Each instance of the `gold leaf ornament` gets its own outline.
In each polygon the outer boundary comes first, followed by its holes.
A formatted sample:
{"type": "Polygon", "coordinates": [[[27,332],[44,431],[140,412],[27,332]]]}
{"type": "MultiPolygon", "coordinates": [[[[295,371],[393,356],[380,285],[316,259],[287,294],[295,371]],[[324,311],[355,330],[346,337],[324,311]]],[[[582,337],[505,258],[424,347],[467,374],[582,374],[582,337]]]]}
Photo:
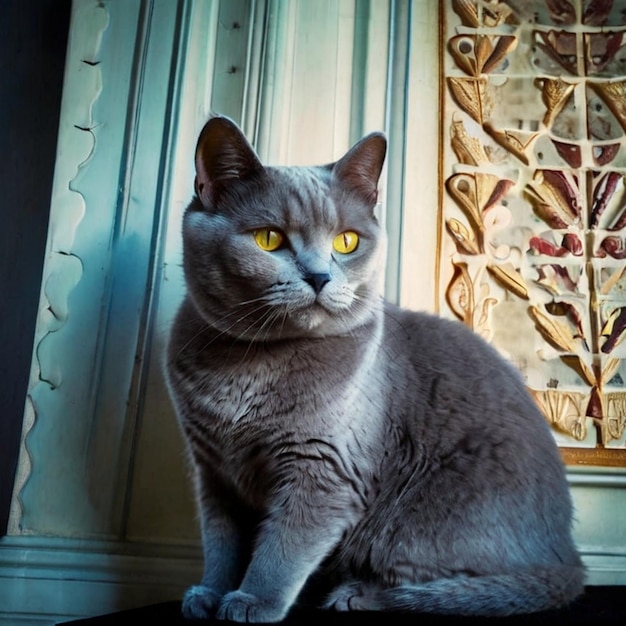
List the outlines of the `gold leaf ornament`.
{"type": "Polygon", "coordinates": [[[525,281],[519,272],[515,269],[511,263],[506,263],[502,264],[491,264],[487,266],[487,271],[504,287],[522,299],[529,300],[528,289],[525,281]]]}
{"type": "Polygon", "coordinates": [[[453,9],[461,19],[463,25],[475,28],[479,26],[478,8],[476,0],[453,0],[452,5],[453,9]]]}
{"type": "Polygon", "coordinates": [[[453,36],[449,42],[449,51],[458,67],[469,76],[476,78],[483,74],[487,74],[504,62],[505,56],[517,46],[517,39],[511,35],[494,36],[488,35],[463,35],[453,36]]]}
{"type": "Polygon", "coordinates": [[[587,85],[598,94],[606,104],[618,121],[624,131],[626,132],[626,80],[618,80],[620,81],[603,82],[589,81],[587,85]]]}
{"type": "Polygon", "coordinates": [[[577,345],[573,334],[568,326],[558,320],[553,319],[553,317],[543,312],[539,307],[533,305],[529,307],[529,312],[541,333],[548,342],[565,352],[575,354],[577,350],[577,345]]]}
{"type": "Polygon", "coordinates": [[[605,394],[606,406],[606,416],[605,420],[607,425],[604,444],[609,443],[609,439],[620,440],[622,437],[626,428],[626,394],[622,392],[610,392],[605,394]]]}
{"type": "Polygon", "coordinates": [[[561,360],[580,375],[583,380],[589,385],[596,386],[597,382],[594,372],[576,352],[577,348],[576,339],[570,328],[565,324],[545,313],[535,305],[529,307],[529,312],[536,324],[540,332],[546,341],[567,354],[560,355],[561,360]]]}
{"type": "Polygon", "coordinates": [[[576,178],[572,173],[553,170],[538,170],[534,173],[532,181],[525,190],[534,208],[537,215],[553,228],[566,228],[579,222],[581,211],[581,199],[576,178]]]}
{"type": "Polygon", "coordinates": [[[578,374],[585,383],[590,386],[593,386],[597,384],[597,380],[593,371],[579,355],[561,355],[560,357],[563,363],[564,363],[578,374]]]}
{"type": "Polygon", "coordinates": [[[496,129],[489,121],[483,124],[484,130],[500,145],[526,165],[529,165],[529,160],[526,153],[533,142],[538,136],[538,132],[503,130],[496,129]]]}
{"type": "Polygon", "coordinates": [[[493,174],[479,173],[473,174],[459,173],[448,178],[446,182],[446,189],[468,218],[479,240],[479,233],[484,232],[483,212],[501,200],[506,194],[514,182],[508,179],[502,179],[493,174]]]}
{"type": "Polygon", "coordinates": [[[610,358],[604,365],[601,372],[601,378],[602,384],[606,384],[614,377],[618,370],[621,364],[622,359],[618,358],[610,358]]]}
{"type": "Polygon", "coordinates": [[[477,175],[461,173],[452,176],[446,180],[446,189],[450,195],[468,218],[472,228],[477,235],[483,231],[483,224],[481,216],[481,199],[483,185],[477,182],[477,177],[484,176],[479,174],[477,175]]]}
{"type": "Polygon", "coordinates": [[[493,27],[505,22],[512,13],[512,9],[504,2],[490,0],[487,2],[481,2],[479,7],[477,0],[452,0],[452,5],[453,9],[461,19],[464,26],[469,26],[475,28],[480,26],[493,27]]]}
{"type": "Polygon", "coordinates": [[[488,164],[490,160],[482,144],[476,137],[469,135],[462,120],[454,120],[451,125],[450,133],[451,139],[451,146],[459,162],[467,165],[478,166],[484,164],[488,164]]]}
{"type": "Polygon", "coordinates": [[[446,291],[446,299],[453,313],[464,323],[472,328],[472,324],[474,305],[474,289],[472,281],[468,271],[468,267],[466,263],[459,263],[453,262],[454,269],[454,273],[446,291]]]}
{"type": "Polygon", "coordinates": [[[452,96],[462,110],[469,114],[471,118],[482,126],[485,120],[489,117],[492,106],[487,91],[487,81],[483,78],[458,78],[448,77],[446,80],[452,96]]]}
{"type": "Polygon", "coordinates": [[[626,274],[626,266],[619,268],[607,268],[609,271],[608,277],[604,281],[600,280],[601,287],[599,291],[601,295],[608,295],[611,291],[620,281],[626,274]]]}
{"type": "Polygon", "coordinates": [[[542,390],[529,389],[535,401],[546,418],[557,430],[569,435],[578,441],[583,441],[587,435],[587,428],[584,410],[585,395],[578,392],[566,392],[552,389],[542,390]]]}
{"type": "Polygon", "coordinates": [[[575,305],[567,302],[554,300],[545,304],[546,311],[551,315],[565,317],[572,325],[576,330],[574,337],[582,339],[585,345],[585,348],[588,349],[588,344],[586,340],[583,325],[583,318],[575,305]]]}
{"type": "Polygon", "coordinates": [[[446,220],[446,224],[448,231],[455,240],[460,252],[473,255],[478,255],[480,251],[477,245],[476,240],[472,232],[462,223],[454,218],[446,220]]]}
{"type": "Polygon", "coordinates": [[[543,122],[547,128],[551,127],[555,119],[565,106],[569,98],[574,91],[575,85],[567,82],[560,78],[551,78],[546,77],[535,79],[534,86],[541,89],[542,99],[546,107],[546,112],[544,116],[543,122]]]}

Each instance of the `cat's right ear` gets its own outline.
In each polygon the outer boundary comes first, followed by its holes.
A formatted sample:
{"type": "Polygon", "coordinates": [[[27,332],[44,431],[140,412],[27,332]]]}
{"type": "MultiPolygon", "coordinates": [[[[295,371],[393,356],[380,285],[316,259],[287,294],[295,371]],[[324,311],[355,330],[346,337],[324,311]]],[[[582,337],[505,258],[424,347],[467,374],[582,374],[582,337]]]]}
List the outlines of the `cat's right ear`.
{"type": "Polygon", "coordinates": [[[262,169],[262,165],[252,147],[236,124],[226,117],[218,116],[210,119],[205,125],[200,134],[196,148],[195,159],[196,176],[195,181],[195,191],[205,208],[213,208],[217,202],[221,193],[226,185],[238,179],[247,179],[254,173],[262,169]]]}

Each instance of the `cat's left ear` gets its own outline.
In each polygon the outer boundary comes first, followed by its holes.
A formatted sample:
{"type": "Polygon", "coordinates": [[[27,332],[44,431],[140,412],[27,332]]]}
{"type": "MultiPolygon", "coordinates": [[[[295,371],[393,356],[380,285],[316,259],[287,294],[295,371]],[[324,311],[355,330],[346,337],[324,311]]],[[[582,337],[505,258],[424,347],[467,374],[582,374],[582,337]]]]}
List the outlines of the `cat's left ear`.
{"type": "Polygon", "coordinates": [[[203,205],[207,208],[211,208],[215,206],[224,187],[237,179],[242,180],[249,178],[263,167],[254,150],[236,124],[227,117],[219,116],[212,118],[206,123],[199,136],[195,156],[196,173],[195,184],[195,190],[203,205]]]}
{"type": "Polygon", "coordinates": [[[334,177],[358,195],[372,207],[376,204],[378,196],[378,182],[382,169],[386,153],[387,142],[384,133],[374,132],[361,139],[338,161],[333,166],[332,173],[334,177]]]}

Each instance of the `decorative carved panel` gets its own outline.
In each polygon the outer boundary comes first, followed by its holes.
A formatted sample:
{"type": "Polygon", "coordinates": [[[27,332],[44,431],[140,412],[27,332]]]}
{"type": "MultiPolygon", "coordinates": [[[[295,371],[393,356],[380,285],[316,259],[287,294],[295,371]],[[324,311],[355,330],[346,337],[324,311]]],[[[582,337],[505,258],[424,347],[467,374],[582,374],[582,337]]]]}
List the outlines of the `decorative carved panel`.
{"type": "Polygon", "coordinates": [[[446,0],[442,5],[443,51],[443,99],[442,138],[444,183],[441,220],[439,304],[442,311],[451,313],[491,342],[522,370],[534,398],[553,427],[567,462],[626,466],[626,191],[626,8],[623,2],[569,0],[549,1],[446,0]]]}

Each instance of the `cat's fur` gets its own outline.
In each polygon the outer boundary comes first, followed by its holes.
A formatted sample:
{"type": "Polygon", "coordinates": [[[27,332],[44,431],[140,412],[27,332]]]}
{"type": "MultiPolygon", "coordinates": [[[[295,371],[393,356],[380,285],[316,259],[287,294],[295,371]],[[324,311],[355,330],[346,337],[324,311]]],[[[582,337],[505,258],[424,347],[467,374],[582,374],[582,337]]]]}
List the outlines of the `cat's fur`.
{"type": "Polygon", "coordinates": [[[473,615],[503,615],[547,609],[569,602],[583,590],[583,568],[570,534],[571,504],[562,464],[546,422],[527,393],[518,373],[464,325],[397,308],[379,298],[377,288],[383,253],[383,234],[374,216],[378,180],[387,148],[384,136],[375,132],[360,141],[337,164],[319,167],[263,167],[239,129],[227,118],[215,117],[202,130],[196,154],[196,195],[184,217],[184,266],[188,291],[172,330],[167,363],[169,382],[192,463],[201,516],[205,571],[201,583],[187,591],[183,604],[184,615],[256,622],[281,620],[299,597],[339,610],[390,610],[473,615]],[[270,253],[254,242],[253,230],[269,226],[285,234],[285,245],[270,253]],[[332,239],[345,230],[357,231],[361,240],[353,254],[334,253],[332,239]]]}

